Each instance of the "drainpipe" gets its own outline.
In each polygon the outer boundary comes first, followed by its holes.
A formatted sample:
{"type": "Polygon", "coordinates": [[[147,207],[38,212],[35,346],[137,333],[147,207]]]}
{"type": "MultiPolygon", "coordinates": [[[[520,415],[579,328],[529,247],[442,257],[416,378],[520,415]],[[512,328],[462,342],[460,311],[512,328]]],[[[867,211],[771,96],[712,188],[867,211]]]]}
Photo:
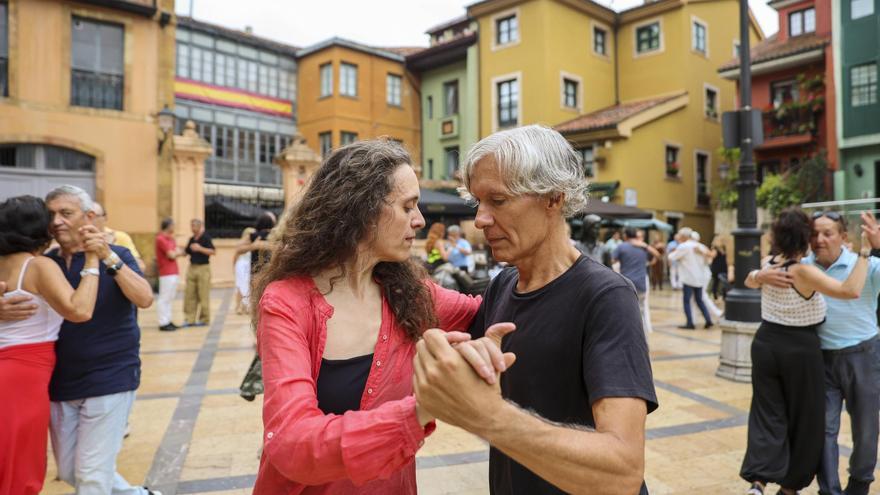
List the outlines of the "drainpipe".
{"type": "Polygon", "coordinates": [[[619,91],[619,57],[618,55],[619,51],[618,42],[619,20],[615,19],[613,26],[614,32],[614,81],[615,101],[615,105],[618,105],[620,102],[619,91]]]}

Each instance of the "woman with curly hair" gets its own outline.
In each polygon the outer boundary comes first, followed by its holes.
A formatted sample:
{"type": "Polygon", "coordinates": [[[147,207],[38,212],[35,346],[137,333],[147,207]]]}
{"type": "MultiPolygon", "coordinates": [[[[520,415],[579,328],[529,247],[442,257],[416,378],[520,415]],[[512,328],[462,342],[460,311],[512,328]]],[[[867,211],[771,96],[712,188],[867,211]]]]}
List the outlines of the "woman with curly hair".
{"type": "MultiPolygon", "coordinates": [[[[333,152],[315,174],[301,200],[290,213],[267,266],[256,276],[252,296],[265,390],[263,411],[264,443],[254,494],[414,494],[416,489],[414,454],[434,427],[433,418],[418,406],[412,391],[413,361],[416,342],[428,327],[467,331],[481,300],[446,290],[427,281],[424,270],[410,259],[410,250],[417,231],[425,226],[418,208],[419,183],[406,150],[390,140],[356,142],[333,152]]],[[[500,351],[484,360],[471,356],[470,362],[486,381],[495,382],[495,369],[504,369],[500,351]]],[[[470,336],[461,332],[447,332],[449,342],[465,342],[470,336]]]]}
{"type": "Polygon", "coordinates": [[[425,245],[425,251],[427,255],[427,264],[428,268],[431,272],[443,263],[447,262],[449,255],[449,250],[446,244],[445,238],[446,228],[443,223],[437,222],[431,225],[429,229],[425,245]]]}
{"type": "Polygon", "coordinates": [[[842,299],[855,299],[860,296],[867,274],[870,248],[863,234],[860,257],[846,280],[841,282],[827,275],[814,265],[800,262],[809,249],[813,221],[799,208],[790,208],[781,212],[771,228],[772,242],[771,256],[762,260],[762,267],[780,268],[791,274],[793,281],[791,287],[781,288],[757,282],[758,269],[751,272],[745,282],[746,286],[761,290],[762,322],[755,335],[751,349],[753,394],[749,414],[747,448],[739,475],[750,484],[748,495],[761,495],[768,482],[779,484],[781,494],[793,494],[809,485],[819,468],[824,441],[825,419],[824,362],[816,327],[826,318],[826,304],[822,295],[842,299]]]}

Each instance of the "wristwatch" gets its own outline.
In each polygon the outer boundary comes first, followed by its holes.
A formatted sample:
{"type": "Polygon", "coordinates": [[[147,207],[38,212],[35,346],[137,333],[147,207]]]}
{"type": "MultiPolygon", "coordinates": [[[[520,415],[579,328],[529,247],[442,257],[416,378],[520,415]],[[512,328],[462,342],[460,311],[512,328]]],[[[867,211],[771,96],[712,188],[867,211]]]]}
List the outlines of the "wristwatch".
{"type": "Polygon", "coordinates": [[[115,277],[120,270],[121,270],[124,265],[123,261],[117,257],[118,262],[113,265],[106,267],[106,273],[112,277],[115,277]]]}
{"type": "Polygon", "coordinates": [[[90,275],[97,276],[95,277],[100,276],[100,272],[99,272],[98,268],[85,268],[79,272],[82,279],[86,276],[90,275]]]}
{"type": "Polygon", "coordinates": [[[102,263],[109,268],[118,264],[121,263],[121,259],[119,257],[116,253],[111,251],[111,254],[106,258],[102,260],[102,263]]]}

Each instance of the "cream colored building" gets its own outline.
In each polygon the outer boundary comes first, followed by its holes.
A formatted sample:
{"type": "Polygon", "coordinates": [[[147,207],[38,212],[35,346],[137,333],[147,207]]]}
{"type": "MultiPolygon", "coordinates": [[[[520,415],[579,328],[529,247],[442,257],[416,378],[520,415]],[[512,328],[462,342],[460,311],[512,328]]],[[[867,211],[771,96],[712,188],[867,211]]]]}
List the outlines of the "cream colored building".
{"type": "Polygon", "coordinates": [[[157,124],[157,113],[165,106],[173,107],[174,29],[174,0],[79,0],[0,0],[0,199],[21,194],[43,195],[60,184],[75,184],[89,191],[108,211],[110,227],[131,233],[148,265],[153,258],[153,240],[160,218],[171,214],[171,139],[165,139],[157,124]]]}

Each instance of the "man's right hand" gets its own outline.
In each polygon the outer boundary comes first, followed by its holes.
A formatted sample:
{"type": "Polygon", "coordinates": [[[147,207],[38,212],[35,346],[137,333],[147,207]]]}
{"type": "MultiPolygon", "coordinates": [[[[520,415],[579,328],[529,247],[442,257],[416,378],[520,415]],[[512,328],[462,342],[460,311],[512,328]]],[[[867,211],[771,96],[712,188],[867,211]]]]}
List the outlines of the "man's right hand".
{"type": "MultiPolygon", "coordinates": [[[[17,295],[10,297],[0,297],[0,321],[18,321],[26,319],[32,316],[36,313],[38,306],[32,302],[32,298],[27,295],[17,295]]],[[[0,282],[0,294],[5,293],[7,288],[6,282],[0,282]]]]}
{"type": "Polygon", "coordinates": [[[792,274],[787,271],[780,268],[781,264],[776,264],[769,267],[760,269],[755,276],[756,281],[762,284],[766,284],[780,288],[790,288],[794,282],[794,278],[792,274]]]}

